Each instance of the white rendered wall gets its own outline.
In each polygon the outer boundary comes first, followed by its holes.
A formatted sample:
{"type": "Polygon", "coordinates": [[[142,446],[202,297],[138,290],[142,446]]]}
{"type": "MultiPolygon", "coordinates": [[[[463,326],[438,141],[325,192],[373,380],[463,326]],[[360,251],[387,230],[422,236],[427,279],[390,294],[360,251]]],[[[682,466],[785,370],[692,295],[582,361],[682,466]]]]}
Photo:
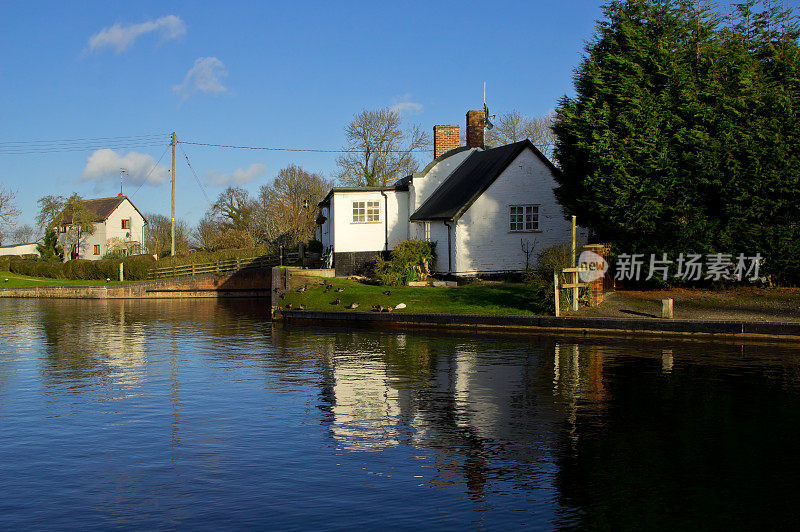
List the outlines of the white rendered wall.
{"type": "MultiPolygon", "coordinates": [[[[331,201],[332,223],[333,227],[331,235],[335,252],[383,251],[386,238],[385,232],[384,219],[387,215],[384,197],[376,190],[366,192],[334,192],[336,207],[331,201]],[[353,209],[351,204],[356,201],[379,201],[380,215],[380,222],[353,223],[353,209]]],[[[408,194],[404,191],[386,191],[388,207],[388,227],[389,249],[393,248],[396,243],[408,239],[408,194]]]]}
{"type": "MultiPolygon", "coordinates": [[[[521,239],[533,245],[530,266],[534,266],[538,252],[557,243],[571,241],[571,221],[563,218],[561,207],[557,202],[553,190],[556,185],[549,168],[530,150],[524,150],[514,161],[473,204],[458,221],[454,229],[453,242],[455,261],[452,270],[462,275],[493,271],[525,269],[525,256],[521,247],[521,239]],[[511,232],[509,225],[509,205],[534,204],[539,205],[539,230],[535,232],[511,232]]],[[[578,246],[587,242],[587,230],[578,227],[578,246]]]]}
{"type": "Polygon", "coordinates": [[[457,167],[475,150],[471,149],[462,151],[448,157],[434,165],[424,177],[414,177],[412,180],[409,193],[410,199],[411,214],[413,214],[457,167]]]}

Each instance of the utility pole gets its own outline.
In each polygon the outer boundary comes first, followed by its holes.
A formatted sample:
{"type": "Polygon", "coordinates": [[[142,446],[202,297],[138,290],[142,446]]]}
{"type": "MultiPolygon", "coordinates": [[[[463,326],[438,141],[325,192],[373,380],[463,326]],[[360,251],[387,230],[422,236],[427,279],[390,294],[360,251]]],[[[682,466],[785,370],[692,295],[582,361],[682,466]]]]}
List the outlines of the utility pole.
{"type": "Polygon", "coordinates": [[[171,204],[171,256],[175,256],[175,159],[176,137],[175,132],[172,132],[171,142],[172,150],[171,187],[172,185],[171,204]]]}

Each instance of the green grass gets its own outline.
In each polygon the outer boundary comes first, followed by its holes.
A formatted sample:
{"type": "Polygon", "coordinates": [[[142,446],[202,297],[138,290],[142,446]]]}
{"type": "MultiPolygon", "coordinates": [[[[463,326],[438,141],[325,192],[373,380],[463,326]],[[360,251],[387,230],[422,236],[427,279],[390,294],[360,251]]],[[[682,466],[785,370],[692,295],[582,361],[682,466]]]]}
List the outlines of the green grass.
{"type": "Polygon", "coordinates": [[[290,302],[295,310],[301,304],[306,305],[306,310],[317,310],[370,311],[373,305],[394,306],[400,303],[406,303],[406,308],[395,312],[462,314],[488,314],[525,315],[548,314],[549,310],[545,306],[538,291],[526,285],[520,284],[472,284],[453,288],[437,287],[393,287],[370,285],[344,279],[308,278],[295,278],[293,281],[301,286],[307,281],[308,290],[299,294],[294,287],[280,301],[280,307],[285,308],[290,302]],[[324,294],[324,284],[332,284],[334,288],[343,287],[345,291],[338,293],[332,290],[324,294]],[[354,302],[360,303],[357,310],[346,310],[347,305],[354,302]],[[337,305],[331,304],[336,299],[341,300],[337,305]],[[390,296],[382,293],[387,290],[391,291],[390,296]]]}
{"type": "Polygon", "coordinates": [[[107,283],[103,280],[77,280],[55,279],[23,276],[15,273],[7,272],[0,272],[0,288],[11,288],[41,286],[71,286],[82,285],[86,286],[101,285],[114,285],[125,284],[113,280],[107,283]],[[8,278],[8,282],[4,281],[8,278]]]}

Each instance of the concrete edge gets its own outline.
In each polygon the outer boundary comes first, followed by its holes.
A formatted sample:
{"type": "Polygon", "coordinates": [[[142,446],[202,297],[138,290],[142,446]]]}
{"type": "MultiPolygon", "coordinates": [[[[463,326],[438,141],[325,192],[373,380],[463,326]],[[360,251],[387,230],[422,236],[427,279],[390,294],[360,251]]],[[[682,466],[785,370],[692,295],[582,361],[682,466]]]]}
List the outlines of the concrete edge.
{"type": "Polygon", "coordinates": [[[754,322],[744,321],[616,318],[488,315],[407,313],[382,313],[351,311],[307,311],[278,309],[275,318],[288,324],[329,323],[351,325],[391,327],[404,326],[410,327],[465,328],[496,331],[500,329],[516,332],[542,333],[593,334],[631,336],[648,335],[685,337],[690,336],[733,338],[785,340],[795,342],[800,340],[800,322],[754,322]]]}

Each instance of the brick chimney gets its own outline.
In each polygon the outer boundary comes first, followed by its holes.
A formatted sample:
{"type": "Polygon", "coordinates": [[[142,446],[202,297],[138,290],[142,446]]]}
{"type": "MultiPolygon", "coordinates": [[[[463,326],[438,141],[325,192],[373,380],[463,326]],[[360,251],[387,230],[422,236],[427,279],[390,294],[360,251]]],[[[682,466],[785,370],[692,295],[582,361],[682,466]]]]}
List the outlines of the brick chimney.
{"type": "Polygon", "coordinates": [[[434,133],[434,158],[438,157],[446,152],[459,147],[459,125],[435,125],[433,129],[434,133]]]}
{"type": "Polygon", "coordinates": [[[470,148],[484,148],[484,125],[485,115],[483,110],[471,110],[467,112],[466,119],[466,145],[470,148]]]}

